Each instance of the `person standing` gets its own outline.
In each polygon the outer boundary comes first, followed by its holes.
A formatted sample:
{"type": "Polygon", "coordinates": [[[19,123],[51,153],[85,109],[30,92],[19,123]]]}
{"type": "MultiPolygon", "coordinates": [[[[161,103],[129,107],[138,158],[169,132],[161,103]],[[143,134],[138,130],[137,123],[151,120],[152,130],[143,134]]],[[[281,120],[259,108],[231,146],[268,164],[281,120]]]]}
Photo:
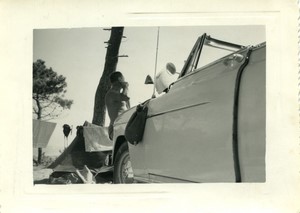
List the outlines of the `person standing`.
{"type": "Polygon", "coordinates": [[[110,76],[111,87],[106,94],[105,98],[105,102],[110,120],[110,123],[108,129],[108,134],[110,139],[112,140],[113,138],[113,125],[116,118],[123,112],[130,108],[130,101],[129,103],[130,98],[128,96],[128,88],[129,84],[125,81],[124,77],[121,72],[117,71],[113,72],[110,76]]]}

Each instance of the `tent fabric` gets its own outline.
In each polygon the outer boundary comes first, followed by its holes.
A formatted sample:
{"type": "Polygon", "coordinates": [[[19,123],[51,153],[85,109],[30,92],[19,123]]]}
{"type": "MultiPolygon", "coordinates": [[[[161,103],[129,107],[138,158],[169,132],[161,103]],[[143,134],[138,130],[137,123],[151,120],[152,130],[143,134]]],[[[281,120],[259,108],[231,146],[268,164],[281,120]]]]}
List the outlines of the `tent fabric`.
{"type": "MultiPolygon", "coordinates": [[[[81,170],[86,166],[91,169],[97,169],[102,168],[105,164],[105,159],[108,154],[111,154],[112,150],[104,151],[86,152],[85,149],[85,140],[83,136],[83,131],[81,131],[82,127],[77,129],[77,135],[72,142],[64,151],[48,168],[52,169],[56,172],[76,172],[77,169],[81,170]]],[[[85,122],[83,126],[84,127],[88,125],[88,122],[85,122]]]]}
{"type": "Polygon", "coordinates": [[[88,152],[107,151],[111,151],[113,146],[113,144],[111,140],[109,139],[108,134],[108,128],[103,127],[88,123],[86,127],[85,125],[83,128],[83,132],[85,143],[85,151],[88,152]]]}
{"type": "Polygon", "coordinates": [[[83,182],[85,184],[95,184],[96,182],[96,180],[92,173],[87,166],[84,166],[83,170],[76,170],[76,173],[80,178],[83,182]]]}
{"type": "Polygon", "coordinates": [[[51,136],[56,126],[56,123],[48,122],[35,119],[33,119],[33,148],[44,148],[47,146],[51,136]]]}

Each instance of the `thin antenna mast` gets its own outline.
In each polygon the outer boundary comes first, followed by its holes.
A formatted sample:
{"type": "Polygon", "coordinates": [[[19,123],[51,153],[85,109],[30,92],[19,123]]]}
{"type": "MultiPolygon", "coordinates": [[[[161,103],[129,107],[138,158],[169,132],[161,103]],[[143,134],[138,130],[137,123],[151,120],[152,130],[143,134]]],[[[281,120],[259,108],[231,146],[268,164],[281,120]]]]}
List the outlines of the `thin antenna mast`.
{"type": "Polygon", "coordinates": [[[155,98],[155,91],[156,77],[157,63],[158,51],[159,39],[159,35],[160,27],[158,27],[157,36],[157,40],[156,53],[155,64],[154,79],[153,78],[154,84],[152,98],[155,98]]]}

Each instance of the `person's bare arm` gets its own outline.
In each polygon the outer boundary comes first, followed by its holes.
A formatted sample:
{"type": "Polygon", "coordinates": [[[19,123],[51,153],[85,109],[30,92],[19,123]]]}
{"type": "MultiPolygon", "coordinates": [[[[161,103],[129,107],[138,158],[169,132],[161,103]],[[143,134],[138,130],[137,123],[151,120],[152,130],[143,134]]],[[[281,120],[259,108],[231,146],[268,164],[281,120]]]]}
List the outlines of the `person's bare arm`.
{"type": "Polygon", "coordinates": [[[128,100],[127,99],[126,103],[128,110],[130,107],[130,101],[128,100]]]}
{"type": "Polygon", "coordinates": [[[120,82],[122,90],[122,94],[126,95],[126,97],[128,93],[128,89],[129,85],[128,82],[120,82]]]}
{"type": "Polygon", "coordinates": [[[126,105],[128,109],[130,108],[130,104],[129,100],[130,98],[128,96],[128,90],[129,84],[126,82],[122,82],[121,84],[122,90],[122,94],[121,92],[124,101],[126,101],[126,105]]]}

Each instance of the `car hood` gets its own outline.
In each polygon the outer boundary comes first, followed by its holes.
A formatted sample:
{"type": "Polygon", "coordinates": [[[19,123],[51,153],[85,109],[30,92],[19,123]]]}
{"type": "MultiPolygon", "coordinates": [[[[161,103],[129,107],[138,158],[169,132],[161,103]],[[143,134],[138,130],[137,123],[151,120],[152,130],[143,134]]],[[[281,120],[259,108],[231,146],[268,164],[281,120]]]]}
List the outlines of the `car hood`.
{"type": "Polygon", "coordinates": [[[133,107],[119,115],[116,119],[114,123],[114,125],[118,125],[122,124],[127,123],[131,116],[135,111],[136,109],[136,107],[137,106],[133,107]]]}

